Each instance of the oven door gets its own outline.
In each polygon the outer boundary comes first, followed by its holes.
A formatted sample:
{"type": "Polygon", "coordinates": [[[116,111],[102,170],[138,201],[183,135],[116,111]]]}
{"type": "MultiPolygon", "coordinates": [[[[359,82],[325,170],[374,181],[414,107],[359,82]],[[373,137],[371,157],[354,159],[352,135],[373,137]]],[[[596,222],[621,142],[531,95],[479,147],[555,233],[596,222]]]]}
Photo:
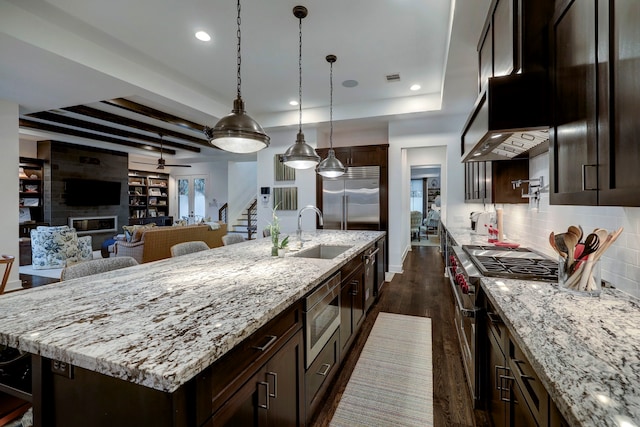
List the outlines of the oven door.
{"type": "Polygon", "coordinates": [[[469,283],[471,279],[463,273],[463,269],[454,265],[449,268],[449,279],[454,301],[454,319],[464,366],[465,374],[472,399],[475,406],[479,398],[479,382],[477,364],[477,336],[476,323],[477,319],[480,315],[480,308],[476,307],[475,302],[475,288],[478,283],[469,283]]]}
{"type": "Polygon", "coordinates": [[[306,369],[310,366],[332,335],[338,328],[340,324],[340,274],[338,273],[328,280],[310,295],[306,299],[305,319],[306,369]]]}

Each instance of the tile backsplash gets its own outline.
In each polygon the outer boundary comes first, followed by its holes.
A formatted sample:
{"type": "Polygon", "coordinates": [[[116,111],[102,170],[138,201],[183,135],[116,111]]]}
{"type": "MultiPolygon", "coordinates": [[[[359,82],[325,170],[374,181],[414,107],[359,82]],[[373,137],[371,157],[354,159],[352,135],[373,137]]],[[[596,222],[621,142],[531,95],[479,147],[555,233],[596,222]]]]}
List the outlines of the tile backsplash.
{"type": "MultiPolygon", "coordinates": [[[[504,232],[508,239],[536,249],[555,258],[556,254],[549,244],[549,235],[552,230],[557,233],[566,231],[568,226],[573,224],[582,226],[585,234],[598,227],[613,231],[621,226],[625,230],[616,241],[602,256],[602,278],[617,288],[640,298],[640,208],[622,207],[578,206],[550,205],[548,191],[543,191],[537,209],[534,202],[530,201],[529,205],[496,205],[504,210],[504,232]]],[[[542,175],[548,186],[548,155],[544,154],[530,160],[530,178],[538,178],[542,175]]]]}

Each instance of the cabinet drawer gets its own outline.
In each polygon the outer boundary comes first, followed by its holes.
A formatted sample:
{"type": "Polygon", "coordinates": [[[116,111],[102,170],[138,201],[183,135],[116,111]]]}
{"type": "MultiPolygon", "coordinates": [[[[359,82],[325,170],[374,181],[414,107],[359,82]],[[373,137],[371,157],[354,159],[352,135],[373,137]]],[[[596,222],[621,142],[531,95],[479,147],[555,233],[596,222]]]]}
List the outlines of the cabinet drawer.
{"type": "Polygon", "coordinates": [[[339,328],[332,336],[329,341],[318,355],[313,363],[305,373],[306,415],[307,422],[309,422],[316,409],[321,401],[325,391],[337,371],[339,360],[339,328]]]}
{"type": "Polygon", "coordinates": [[[542,426],[547,425],[547,421],[549,408],[549,401],[547,392],[533,368],[517,344],[510,338],[509,341],[509,366],[511,370],[511,374],[514,379],[515,383],[519,388],[527,405],[531,412],[535,417],[538,425],[542,426]]]}
{"type": "Polygon", "coordinates": [[[243,341],[196,377],[196,400],[197,424],[201,425],[214,412],[275,353],[298,331],[302,329],[302,302],[298,302],[243,341]]]}

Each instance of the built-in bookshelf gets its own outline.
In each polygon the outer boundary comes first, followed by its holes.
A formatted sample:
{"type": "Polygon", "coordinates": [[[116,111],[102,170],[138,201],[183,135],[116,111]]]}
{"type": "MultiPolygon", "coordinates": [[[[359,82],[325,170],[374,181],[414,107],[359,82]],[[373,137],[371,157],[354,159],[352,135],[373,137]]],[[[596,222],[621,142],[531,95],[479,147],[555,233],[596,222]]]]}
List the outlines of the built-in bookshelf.
{"type": "Polygon", "coordinates": [[[39,159],[20,157],[19,166],[19,221],[21,230],[20,235],[28,236],[29,228],[29,224],[36,224],[43,221],[43,194],[44,190],[43,185],[43,161],[39,159]]]}
{"type": "Polygon", "coordinates": [[[155,222],[164,225],[169,218],[169,175],[165,174],[143,171],[129,170],[128,178],[129,224],[135,224],[151,222],[155,222]]]}

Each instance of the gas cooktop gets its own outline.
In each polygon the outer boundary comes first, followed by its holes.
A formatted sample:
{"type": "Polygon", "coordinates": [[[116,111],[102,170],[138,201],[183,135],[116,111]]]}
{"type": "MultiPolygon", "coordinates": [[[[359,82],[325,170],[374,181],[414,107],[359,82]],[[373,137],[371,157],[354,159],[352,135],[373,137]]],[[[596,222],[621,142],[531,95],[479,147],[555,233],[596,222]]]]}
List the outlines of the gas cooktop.
{"type": "Polygon", "coordinates": [[[489,277],[500,277],[527,280],[531,280],[550,281],[554,282],[558,280],[558,265],[556,261],[530,249],[526,248],[510,248],[490,246],[467,245],[462,248],[470,256],[471,260],[482,274],[489,277]]]}

